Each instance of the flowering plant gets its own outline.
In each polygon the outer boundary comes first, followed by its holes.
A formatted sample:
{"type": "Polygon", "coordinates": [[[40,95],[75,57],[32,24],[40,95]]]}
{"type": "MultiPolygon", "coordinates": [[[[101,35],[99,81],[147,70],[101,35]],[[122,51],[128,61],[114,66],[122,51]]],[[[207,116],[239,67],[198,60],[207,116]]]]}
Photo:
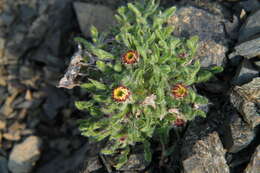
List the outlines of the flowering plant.
{"type": "Polygon", "coordinates": [[[187,40],[172,36],[173,27],[166,25],[167,21],[174,13],[175,7],[170,8],[162,12],[159,9],[159,4],[154,0],[150,0],[145,3],[130,3],[126,6],[119,8],[116,17],[118,25],[114,27],[111,34],[100,34],[95,27],[91,27],[92,39],[92,43],[80,38],[76,38],[77,41],[83,44],[86,56],[84,56],[84,63],[87,67],[84,72],[88,78],[87,82],[80,84],[81,88],[86,89],[90,94],[92,100],[86,101],[80,101],[76,102],[76,107],[81,110],[87,110],[90,115],[84,120],[80,120],[80,128],[84,136],[87,136],[97,141],[106,140],[111,144],[101,151],[104,155],[119,154],[116,167],[118,168],[127,162],[132,147],[137,144],[141,144],[144,149],[145,160],[150,161],[152,156],[150,146],[151,139],[155,134],[159,134],[160,140],[165,141],[169,136],[169,130],[177,126],[185,125],[186,122],[192,120],[197,116],[205,117],[206,113],[199,109],[199,105],[207,104],[208,100],[204,97],[197,94],[193,86],[194,84],[208,80],[215,73],[222,70],[216,66],[210,69],[205,69],[201,68],[199,60],[195,57],[197,46],[198,37],[194,36],[187,40]]]}

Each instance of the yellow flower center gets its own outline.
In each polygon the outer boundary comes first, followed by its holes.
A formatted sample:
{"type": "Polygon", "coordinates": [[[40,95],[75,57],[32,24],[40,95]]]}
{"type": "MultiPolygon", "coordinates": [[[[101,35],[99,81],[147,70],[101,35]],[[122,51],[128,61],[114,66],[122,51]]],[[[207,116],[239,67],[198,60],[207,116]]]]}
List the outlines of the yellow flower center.
{"type": "Polygon", "coordinates": [[[173,95],[177,98],[181,98],[187,95],[188,92],[186,87],[180,84],[177,84],[173,89],[172,91],[173,95]]]}
{"type": "Polygon", "coordinates": [[[130,93],[129,89],[123,86],[121,86],[113,90],[113,99],[120,102],[120,101],[124,101],[129,97],[130,93]]]}

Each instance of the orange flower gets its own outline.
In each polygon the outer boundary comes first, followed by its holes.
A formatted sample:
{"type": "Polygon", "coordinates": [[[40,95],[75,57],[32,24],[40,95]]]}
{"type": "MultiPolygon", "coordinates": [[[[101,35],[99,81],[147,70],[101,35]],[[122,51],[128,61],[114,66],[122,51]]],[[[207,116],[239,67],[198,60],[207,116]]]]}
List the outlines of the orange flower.
{"type": "Polygon", "coordinates": [[[112,97],[115,101],[119,102],[123,102],[127,100],[129,97],[131,93],[130,92],[128,88],[124,86],[120,86],[116,88],[115,88],[112,93],[112,97]]]}
{"type": "Polygon", "coordinates": [[[137,51],[131,50],[129,51],[124,54],[123,53],[122,59],[123,63],[128,64],[132,64],[136,63],[139,59],[139,55],[137,51]]]}
{"type": "Polygon", "coordinates": [[[188,93],[188,91],[186,87],[187,86],[185,86],[181,84],[178,84],[174,86],[172,90],[172,93],[175,98],[181,98],[185,97],[188,93]]]}

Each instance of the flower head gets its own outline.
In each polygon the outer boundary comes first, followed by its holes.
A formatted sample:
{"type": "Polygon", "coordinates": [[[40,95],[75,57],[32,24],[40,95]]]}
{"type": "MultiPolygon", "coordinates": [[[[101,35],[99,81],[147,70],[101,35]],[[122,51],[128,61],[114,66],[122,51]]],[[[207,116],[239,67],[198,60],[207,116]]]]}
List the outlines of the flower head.
{"type": "Polygon", "coordinates": [[[185,121],[184,119],[178,118],[174,121],[174,125],[178,127],[184,126],[186,122],[185,121]]]}
{"type": "Polygon", "coordinates": [[[179,56],[181,58],[185,58],[189,55],[186,53],[180,53],[179,56]]]}
{"type": "Polygon", "coordinates": [[[128,88],[124,86],[120,86],[116,88],[115,88],[112,93],[112,97],[115,101],[119,102],[123,102],[127,100],[129,97],[131,93],[130,92],[128,88]]]}
{"type": "Polygon", "coordinates": [[[137,51],[131,50],[129,51],[124,54],[123,53],[122,59],[123,63],[128,64],[132,64],[136,63],[139,59],[139,55],[137,51]]]}
{"type": "Polygon", "coordinates": [[[123,136],[119,138],[120,143],[121,142],[125,142],[127,138],[127,136],[123,136]]]}
{"type": "Polygon", "coordinates": [[[186,88],[187,87],[181,84],[178,84],[174,86],[172,90],[172,93],[175,98],[181,98],[185,97],[188,93],[188,89],[186,88]]]}

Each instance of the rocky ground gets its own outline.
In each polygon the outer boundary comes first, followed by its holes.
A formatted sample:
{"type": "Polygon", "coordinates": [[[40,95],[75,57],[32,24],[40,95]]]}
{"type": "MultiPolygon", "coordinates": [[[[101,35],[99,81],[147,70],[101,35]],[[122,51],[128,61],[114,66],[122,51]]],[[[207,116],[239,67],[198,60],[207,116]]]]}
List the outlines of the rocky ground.
{"type": "Polygon", "coordinates": [[[74,101],[82,98],[87,94],[77,88],[72,90],[57,89],[56,85],[67,67],[71,56],[76,49],[73,40],[74,36],[82,36],[89,37],[89,28],[92,23],[100,30],[104,31],[110,26],[114,24],[113,15],[115,8],[127,2],[118,0],[8,0],[0,0],[0,173],[98,173],[113,172],[136,173],[206,173],[260,173],[260,79],[259,75],[260,69],[260,0],[240,0],[221,1],[201,0],[163,0],[161,5],[166,6],[178,5],[178,9],[175,15],[170,19],[168,24],[175,27],[175,35],[187,37],[197,34],[200,38],[198,55],[204,68],[213,65],[223,66],[226,70],[210,81],[197,86],[198,91],[210,99],[208,115],[207,119],[198,119],[188,124],[186,128],[182,130],[183,140],[177,142],[176,148],[168,158],[160,160],[160,147],[155,144],[154,161],[148,166],[137,151],[131,155],[129,163],[117,171],[111,168],[109,159],[97,154],[101,144],[90,143],[80,135],[77,124],[77,120],[84,117],[84,113],[77,111],[74,106],[74,101]]]}

